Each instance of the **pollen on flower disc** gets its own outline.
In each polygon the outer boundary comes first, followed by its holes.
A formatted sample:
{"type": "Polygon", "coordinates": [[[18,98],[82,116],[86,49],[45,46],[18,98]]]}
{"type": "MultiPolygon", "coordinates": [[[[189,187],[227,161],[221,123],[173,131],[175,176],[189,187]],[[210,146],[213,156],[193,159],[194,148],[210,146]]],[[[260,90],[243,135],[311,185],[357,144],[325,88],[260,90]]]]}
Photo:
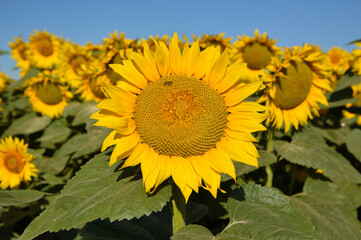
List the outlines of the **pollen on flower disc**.
{"type": "Polygon", "coordinates": [[[140,136],[143,143],[147,144],[156,151],[159,155],[178,156],[185,157],[202,155],[211,149],[216,147],[216,143],[223,137],[227,122],[227,111],[223,97],[208,85],[201,80],[179,75],[173,75],[171,76],[163,77],[147,86],[139,95],[136,104],[134,114],[134,118],[136,125],[136,130],[140,136]]]}

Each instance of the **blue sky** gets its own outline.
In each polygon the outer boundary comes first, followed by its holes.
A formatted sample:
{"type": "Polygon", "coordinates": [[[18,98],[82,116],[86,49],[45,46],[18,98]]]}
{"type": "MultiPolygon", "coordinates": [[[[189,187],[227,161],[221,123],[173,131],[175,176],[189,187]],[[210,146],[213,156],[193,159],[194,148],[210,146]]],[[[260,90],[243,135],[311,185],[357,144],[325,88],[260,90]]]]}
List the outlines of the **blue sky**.
{"type": "MultiPolygon", "coordinates": [[[[169,1],[161,0],[145,1],[141,0],[127,1],[64,0],[60,1],[42,0],[23,1],[17,0],[0,0],[0,50],[10,50],[8,43],[15,37],[22,35],[25,40],[36,30],[46,30],[80,44],[88,42],[98,43],[111,32],[115,30],[126,33],[126,38],[146,38],[150,35],[158,34],[162,35],[167,34],[171,35],[175,32],[191,37],[193,33],[198,36],[204,33],[211,34],[226,33],[225,37],[232,37],[236,39],[238,34],[252,36],[257,27],[261,33],[266,32],[273,39],[278,39],[277,46],[288,46],[301,45],[305,43],[315,43],[326,51],[333,46],[340,46],[351,52],[354,46],[344,46],[349,42],[361,38],[361,1],[357,0],[321,0],[285,1],[277,0],[271,1],[227,0],[187,0],[169,1]]],[[[16,63],[7,55],[1,55],[0,60],[0,70],[14,78],[18,79],[18,71],[12,71],[16,63]]]]}

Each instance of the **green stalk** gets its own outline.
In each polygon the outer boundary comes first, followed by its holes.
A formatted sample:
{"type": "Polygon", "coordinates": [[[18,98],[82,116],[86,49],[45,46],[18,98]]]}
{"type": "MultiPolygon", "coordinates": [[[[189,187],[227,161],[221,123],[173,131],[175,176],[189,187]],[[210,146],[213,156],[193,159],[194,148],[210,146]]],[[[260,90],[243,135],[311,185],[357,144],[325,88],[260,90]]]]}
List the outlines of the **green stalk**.
{"type": "Polygon", "coordinates": [[[173,229],[173,234],[174,234],[181,228],[185,226],[185,200],[181,191],[176,184],[172,181],[172,185],[171,183],[172,189],[171,208],[172,219],[173,229]]]}
{"type": "MultiPolygon", "coordinates": [[[[267,147],[267,151],[271,153],[273,153],[273,144],[274,132],[274,128],[272,127],[270,127],[268,131],[267,147]]],[[[273,177],[273,172],[270,166],[268,164],[266,167],[267,180],[265,186],[268,187],[272,187],[273,177]]]]}

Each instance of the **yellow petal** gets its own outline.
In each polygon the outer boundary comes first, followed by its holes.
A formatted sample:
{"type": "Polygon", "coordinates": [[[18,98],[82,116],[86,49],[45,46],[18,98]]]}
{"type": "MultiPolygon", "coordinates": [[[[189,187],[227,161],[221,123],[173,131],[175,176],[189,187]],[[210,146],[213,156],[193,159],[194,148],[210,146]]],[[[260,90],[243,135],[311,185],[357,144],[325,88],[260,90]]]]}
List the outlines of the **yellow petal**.
{"type": "Polygon", "coordinates": [[[167,76],[169,71],[169,51],[167,47],[164,42],[160,41],[159,43],[155,41],[156,45],[155,58],[157,67],[159,72],[162,77],[167,76]]]}
{"type": "Polygon", "coordinates": [[[116,113],[122,116],[126,116],[132,114],[134,111],[135,102],[135,98],[129,98],[131,99],[127,99],[127,101],[116,99],[105,99],[100,102],[97,106],[97,108],[105,109],[116,113]]]}
{"type": "Polygon", "coordinates": [[[147,79],[136,69],[131,60],[124,60],[123,63],[125,65],[119,64],[109,64],[109,65],[112,69],[123,77],[129,82],[141,89],[144,89],[147,85],[147,79]]]}
{"type": "MultiPolygon", "coordinates": [[[[132,153],[134,147],[139,143],[140,139],[139,135],[136,133],[131,134],[131,135],[120,138],[112,153],[109,164],[110,166],[114,164],[114,163],[123,159],[128,156],[132,153]]],[[[124,163],[123,167],[125,165],[124,163]]]]}
{"type": "Polygon", "coordinates": [[[262,81],[256,81],[258,82],[254,82],[247,84],[243,84],[234,89],[235,90],[230,91],[227,93],[225,95],[226,106],[234,106],[238,104],[246,98],[256,92],[262,85],[262,81]]]}
{"type": "Polygon", "coordinates": [[[132,145],[135,143],[136,144],[130,155],[126,160],[122,166],[121,169],[131,166],[135,166],[139,164],[143,161],[147,159],[148,155],[147,156],[148,151],[147,150],[149,147],[145,144],[138,144],[139,142],[139,135],[137,134],[133,134],[138,137],[137,138],[135,137],[133,142],[132,145]],[[138,142],[137,140],[138,138],[138,142]]]}
{"type": "Polygon", "coordinates": [[[103,144],[101,150],[102,151],[103,151],[108,148],[108,147],[117,143],[119,139],[114,139],[117,132],[115,131],[113,131],[104,139],[103,144]]]}
{"type": "Polygon", "coordinates": [[[132,60],[134,60],[135,63],[138,68],[148,80],[153,81],[157,80],[160,77],[156,67],[154,63],[154,66],[152,66],[152,64],[146,60],[147,59],[138,53],[133,52],[130,56],[132,60]]]}
{"type": "Polygon", "coordinates": [[[174,33],[174,35],[172,39],[169,47],[170,57],[170,68],[173,74],[180,74],[181,72],[181,52],[178,43],[178,38],[177,33],[174,33]]]}
{"type": "Polygon", "coordinates": [[[215,89],[216,89],[221,93],[226,92],[230,88],[236,84],[239,80],[247,74],[247,68],[246,63],[234,63],[228,67],[225,75],[223,79],[216,84],[215,89]]]}
{"type": "Polygon", "coordinates": [[[195,71],[196,66],[196,62],[198,58],[200,53],[200,49],[198,41],[197,41],[192,44],[192,45],[189,52],[187,62],[186,72],[185,72],[188,77],[192,77],[195,71]]]}
{"type": "Polygon", "coordinates": [[[213,88],[222,80],[225,74],[227,69],[227,65],[229,64],[229,57],[227,51],[224,51],[222,55],[220,57],[216,62],[210,71],[209,75],[205,77],[205,82],[209,83],[209,85],[213,88]]]}
{"type": "Polygon", "coordinates": [[[213,169],[221,173],[225,173],[232,177],[234,180],[236,179],[234,166],[230,158],[222,151],[218,149],[211,149],[211,150],[207,152],[204,156],[205,159],[207,159],[213,169]]]}

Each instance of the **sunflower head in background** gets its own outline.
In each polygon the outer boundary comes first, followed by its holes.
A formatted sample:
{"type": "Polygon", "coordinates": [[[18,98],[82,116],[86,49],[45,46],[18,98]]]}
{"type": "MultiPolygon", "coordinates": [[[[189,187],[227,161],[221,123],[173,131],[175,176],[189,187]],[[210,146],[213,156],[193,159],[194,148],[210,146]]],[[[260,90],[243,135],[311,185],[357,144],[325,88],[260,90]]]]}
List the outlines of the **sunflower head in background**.
{"type": "Polygon", "coordinates": [[[26,52],[28,58],[29,58],[31,65],[37,68],[42,69],[51,69],[55,66],[58,66],[61,60],[62,50],[60,44],[59,38],[51,33],[50,35],[46,30],[42,32],[35,30],[35,34],[31,34],[29,38],[30,42],[29,43],[29,47],[26,52]]]}
{"type": "Polygon", "coordinates": [[[21,181],[26,183],[31,181],[31,177],[35,177],[37,176],[36,172],[38,171],[33,163],[31,162],[35,157],[27,152],[28,145],[24,143],[24,141],[17,138],[18,137],[13,138],[9,136],[1,140],[0,143],[0,185],[1,189],[7,189],[9,186],[11,189],[16,188],[20,185],[21,181]]]}
{"type": "Polygon", "coordinates": [[[259,102],[265,102],[268,109],[269,117],[266,122],[271,124],[280,130],[284,124],[284,131],[288,132],[292,124],[297,131],[299,126],[306,124],[308,119],[312,119],[314,114],[318,117],[319,103],[327,106],[328,104],[325,94],[326,91],[332,91],[329,80],[325,76],[326,67],[322,63],[322,53],[318,47],[305,44],[302,48],[297,46],[292,49],[286,48],[282,59],[276,58],[272,58],[271,64],[266,68],[269,72],[267,79],[269,89],[265,91],[259,102]]]}
{"type": "Polygon", "coordinates": [[[15,38],[12,42],[8,42],[11,49],[10,53],[12,58],[16,61],[16,67],[20,68],[20,77],[23,77],[30,68],[31,67],[30,62],[30,61],[27,56],[26,53],[29,47],[29,43],[23,41],[21,36],[17,37],[19,38],[15,38]]]}
{"type": "Polygon", "coordinates": [[[91,66],[96,64],[97,60],[92,57],[92,51],[89,51],[89,48],[74,43],[66,42],[62,45],[63,53],[61,58],[61,62],[58,68],[58,72],[62,81],[67,83],[73,88],[77,88],[81,84],[82,78],[82,74],[87,68],[91,68],[91,66]]]}
{"type": "Polygon", "coordinates": [[[122,64],[110,64],[111,68],[123,77],[115,86],[105,84],[103,90],[107,98],[98,104],[99,111],[90,117],[98,120],[95,125],[114,129],[104,141],[102,150],[115,144],[110,160],[110,166],[127,157],[121,168],[140,164],[146,191],[152,193],[164,181],[171,177],[182,192],[187,202],[192,191],[198,192],[198,187],[205,187],[215,198],[220,187],[221,173],[225,173],[235,178],[235,170],[232,160],[258,167],[258,151],[252,142],[256,141],[251,132],[267,130],[261,123],[267,118],[263,112],[266,108],[254,102],[243,101],[263,85],[260,81],[249,84],[238,83],[238,79],[244,76],[246,69],[245,64],[235,63],[231,65],[226,51],[221,54],[219,47],[210,47],[201,52],[198,41],[189,46],[187,42],[181,52],[177,34],[175,33],[168,48],[163,41],[156,42],[155,52],[151,52],[146,42],[143,43],[144,54],[135,53],[129,54],[129,60],[123,60],[122,64]]]}
{"type": "Polygon", "coordinates": [[[349,52],[339,47],[338,47],[333,46],[327,53],[324,54],[324,60],[323,58],[324,63],[327,67],[327,71],[329,72],[329,79],[331,80],[333,88],[336,86],[339,79],[350,67],[352,56],[349,52]]]}
{"type": "Polygon", "coordinates": [[[59,78],[55,71],[44,70],[40,72],[37,76],[30,78],[24,83],[25,89],[24,95],[28,97],[34,111],[38,112],[49,117],[54,118],[61,116],[65,107],[73,96],[72,93],[67,90],[69,88],[64,86],[60,83],[59,78]]]}
{"type": "Polygon", "coordinates": [[[358,48],[353,50],[351,54],[352,54],[352,58],[353,57],[351,66],[352,68],[352,72],[353,72],[357,75],[361,75],[361,42],[356,42],[355,45],[360,48],[358,48]]]}
{"type": "Polygon", "coordinates": [[[242,37],[238,36],[238,41],[234,41],[231,56],[231,60],[235,62],[243,62],[247,63],[247,72],[246,77],[241,81],[246,82],[250,82],[257,81],[264,78],[265,73],[265,69],[271,62],[271,58],[276,56],[280,53],[282,48],[274,46],[278,40],[273,40],[268,37],[266,32],[260,35],[256,28],[254,37],[249,37],[242,34],[242,37]]]}
{"type": "Polygon", "coordinates": [[[212,35],[205,34],[204,33],[200,39],[198,38],[193,34],[193,40],[196,41],[199,39],[199,45],[201,50],[203,50],[211,46],[217,47],[218,46],[219,46],[222,52],[226,50],[229,53],[232,47],[232,46],[231,42],[233,38],[228,38],[224,37],[225,33],[221,33],[216,35],[210,34],[212,35]]]}

